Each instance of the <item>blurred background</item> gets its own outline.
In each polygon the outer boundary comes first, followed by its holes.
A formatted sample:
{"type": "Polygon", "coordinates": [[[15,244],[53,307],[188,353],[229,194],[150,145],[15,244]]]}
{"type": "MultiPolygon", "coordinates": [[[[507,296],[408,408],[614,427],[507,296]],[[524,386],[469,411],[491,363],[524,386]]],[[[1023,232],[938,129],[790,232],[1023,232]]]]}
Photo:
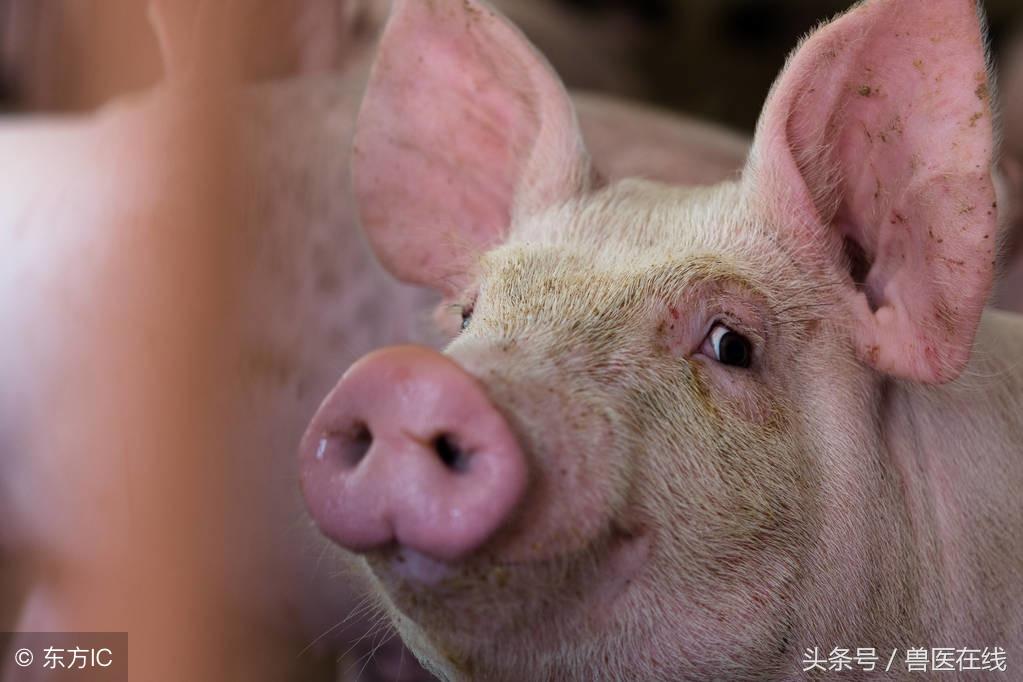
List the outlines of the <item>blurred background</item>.
{"type": "MultiPolygon", "coordinates": [[[[291,461],[308,416],[348,363],[374,345],[344,334],[328,316],[345,293],[344,276],[364,265],[345,260],[345,234],[335,234],[352,211],[340,137],[349,134],[357,98],[329,83],[366,77],[362,67],[387,15],[387,0],[153,0],[0,0],[0,319],[16,333],[0,336],[0,631],[31,627],[132,629],[132,661],[161,660],[160,671],[140,670],[139,680],[278,679],[398,680],[400,673],[373,658],[379,644],[404,662],[403,682],[415,667],[396,643],[370,627],[341,641],[341,658],[354,664],[333,677],[336,620],[362,601],[328,602],[310,577],[339,581],[327,568],[327,549],[290,539],[307,532],[291,461]],[[215,79],[192,96],[184,110],[163,107],[161,83],[176,67],[215,79]],[[230,82],[278,87],[249,101],[257,116],[217,101],[230,82]],[[309,280],[331,295],[304,308],[309,280]],[[300,599],[328,612],[289,629],[304,618],[300,599]],[[160,34],[149,22],[152,6],[162,8],[160,34]],[[246,291],[282,296],[244,301],[246,291]],[[239,153],[264,144],[265,158],[239,153]],[[286,85],[300,76],[312,77],[302,88],[286,85]],[[213,15],[194,14],[198,7],[222,8],[213,15]]],[[[493,0],[543,51],[570,87],[628,97],[751,134],[768,89],[799,38],[852,3],[840,0],[493,0]]],[[[985,0],[995,61],[1007,61],[1023,14],[1020,0],[985,0]]],[[[1022,126],[1007,127],[1008,145],[1023,152],[1022,126]]],[[[1023,122],[1023,106],[1006,117],[1023,122]]]]}
{"type": "MultiPolygon", "coordinates": [[[[548,56],[571,87],[623,94],[721,123],[750,132],[767,91],[788,53],[808,30],[853,4],[845,0],[503,0],[499,7],[516,20],[548,56]]],[[[158,48],[146,21],[144,3],[133,0],[0,0],[0,108],[5,111],[72,111],[90,109],[116,95],[153,84],[161,76],[158,48]],[[131,50],[134,59],[113,64],[102,63],[112,54],[87,49],[95,43],[115,42],[131,50]]],[[[322,45],[329,40],[330,23],[302,27],[297,7],[306,3],[245,1],[249,31],[243,35],[250,77],[266,79],[284,76],[302,66],[303,39],[288,41],[282,28],[294,24],[306,40],[319,43],[319,68],[329,68],[343,58],[345,51],[322,45]]],[[[1023,4],[1015,0],[982,0],[989,18],[991,42],[996,59],[1003,54],[1007,40],[1023,17],[1023,4]]],[[[378,17],[367,16],[365,30],[371,32],[378,17]]]]}

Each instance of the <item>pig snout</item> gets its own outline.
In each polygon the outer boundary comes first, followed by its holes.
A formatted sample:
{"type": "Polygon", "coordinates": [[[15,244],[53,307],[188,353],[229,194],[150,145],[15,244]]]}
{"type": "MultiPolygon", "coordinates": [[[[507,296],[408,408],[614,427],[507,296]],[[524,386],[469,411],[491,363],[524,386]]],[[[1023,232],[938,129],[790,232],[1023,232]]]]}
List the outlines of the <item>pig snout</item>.
{"type": "Polygon", "coordinates": [[[487,541],[511,515],[525,492],[527,477],[527,461],[505,418],[493,405],[479,382],[452,360],[432,350],[409,346],[381,350],[364,357],[348,370],[314,417],[300,447],[302,488],[309,511],[323,533],[352,552],[364,552],[396,545],[440,561],[455,561],[471,553],[487,541]]]}

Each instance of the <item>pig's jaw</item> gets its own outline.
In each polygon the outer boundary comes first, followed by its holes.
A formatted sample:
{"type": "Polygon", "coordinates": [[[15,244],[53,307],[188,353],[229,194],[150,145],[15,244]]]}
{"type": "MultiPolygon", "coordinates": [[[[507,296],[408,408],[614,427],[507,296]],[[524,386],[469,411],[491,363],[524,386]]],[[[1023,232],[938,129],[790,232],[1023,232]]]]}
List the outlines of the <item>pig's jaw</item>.
{"type": "Polygon", "coordinates": [[[367,559],[371,572],[396,620],[415,633],[403,632],[404,637],[421,656],[444,670],[454,670],[470,679],[522,679],[526,671],[509,672],[495,656],[494,643],[500,641],[502,649],[511,650],[518,645],[526,646],[542,658],[559,661],[566,652],[617,631],[616,615],[627,611],[618,605],[627,598],[632,587],[640,583],[651,556],[652,539],[645,533],[632,533],[614,526],[596,545],[572,556],[548,558],[532,563],[526,561],[502,562],[496,557],[469,561],[462,565],[440,562],[405,548],[393,548],[367,559]],[[538,599],[534,594],[538,579],[554,586],[538,599]],[[415,643],[424,639],[424,631],[429,633],[430,646],[416,647],[415,643]],[[522,597],[527,591],[533,591],[532,599],[522,597]]]}
{"type": "Polygon", "coordinates": [[[455,568],[450,564],[436,560],[413,549],[401,547],[395,553],[393,558],[390,562],[390,569],[397,578],[413,585],[421,585],[425,588],[436,585],[455,574],[455,568]]]}

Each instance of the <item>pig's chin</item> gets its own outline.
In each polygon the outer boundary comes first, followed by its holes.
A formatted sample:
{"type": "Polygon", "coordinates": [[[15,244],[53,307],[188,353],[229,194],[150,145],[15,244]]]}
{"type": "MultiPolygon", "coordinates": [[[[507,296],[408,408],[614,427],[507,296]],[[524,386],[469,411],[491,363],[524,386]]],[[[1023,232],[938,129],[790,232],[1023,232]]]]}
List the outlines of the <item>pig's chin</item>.
{"type": "Polygon", "coordinates": [[[532,561],[503,561],[498,548],[456,564],[440,562],[409,549],[395,546],[367,557],[369,567],[393,607],[418,626],[432,640],[455,660],[476,660],[487,657],[497,642],[504,646],[515,640],[527,641],[534,652],[539,641],[553,651],[592,644],[593,638],[616,628],[615,619],[627,610],[616,607],[638,581],[650,555],[650,540],[646,534],[626,531],[614,523],[588,546],[576,551],[532,561]]]}

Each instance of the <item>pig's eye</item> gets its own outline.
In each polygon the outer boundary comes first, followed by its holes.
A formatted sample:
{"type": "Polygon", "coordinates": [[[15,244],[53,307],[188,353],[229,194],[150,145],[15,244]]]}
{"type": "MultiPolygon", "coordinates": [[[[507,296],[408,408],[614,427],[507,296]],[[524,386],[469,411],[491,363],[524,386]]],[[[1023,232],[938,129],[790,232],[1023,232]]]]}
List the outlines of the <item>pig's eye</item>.
{"type": "Polygon", "coordinates": [[[740,334],[734,331],[723,324],[717,323],[712,329],[708,339],[711,347],[714,359],[724,365],[742,368],[749,368],[753,358],[753,350],[750,341],[740,334]]]}
{"type": "Polygon", "coordinates": [[[473,312],[473,306],[469,305],[462,305],[461,308],[461,330],[466,330],[470,324],[473,312]]]}

